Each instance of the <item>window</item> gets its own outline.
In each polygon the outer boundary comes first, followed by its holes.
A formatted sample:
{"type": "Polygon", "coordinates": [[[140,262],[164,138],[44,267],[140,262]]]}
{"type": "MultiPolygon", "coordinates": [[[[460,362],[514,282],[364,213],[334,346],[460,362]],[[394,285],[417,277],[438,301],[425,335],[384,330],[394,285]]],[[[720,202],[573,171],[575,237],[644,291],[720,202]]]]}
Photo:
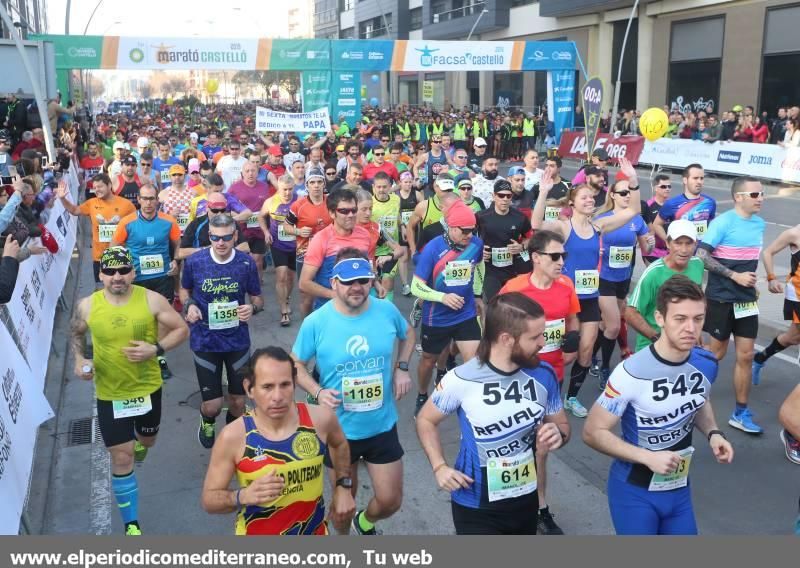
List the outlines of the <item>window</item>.
{"type": "Polygon", "coordinates": [[[387,14],[384,16],[379,16],[359,23],[359,39],[370,39],[391,34],[392,26],[392,14],[387,14]]]}
{"type": "Polygon", "coordinates": [[[340,35],[340,39],[354,39],[354,29],[355,28],[352,27],[341,30],[340,35]]]}
{"type": "Polygon", "coordinates": [[[411,9],[410,14],[409,27],[409,31],[419,30],[423,28],[422,22],[423,20],[422,7],[411,9]]]}
{"type": "Polygon", "coordinates": [[[523,78],[523,73],[498,72],[494,72],[494,98],[493,105],[502,107],[517,106],[522,106],[523,78]]]}
{"type": "Polygon", "coordinates": [[[431,3],[431,23],[437,23],[445,21],[449,19],[449,13],[448,9],[447,2],[443,0],[436,0],[431,3]]]}
{"type": "Polygon", "coordinates": [[[353,9],[354,8],[355,0],[340,0],[341,4],[340,5],[340,11],[348,11],[353,9]]]}
{"type": "Polygon", "coordinates": [[[671,107],[680,109],[685,112],[689,110],[717,111],[721,76],[721,68],[725,21],[723,16],[704,19],[673,23],[671,34],[670,59],[667,97],[671,107]]]}
{"type": "Polygon", "coordinates": [[[759,108],[774,116],[778,107],[795,105],[800,98],[800,78],[797,73],[797,67],[800,62],[800,37],[795,30],[800,21],[800,5],[791,7],[768,10],[766,20],[764,51],[760,91],[759,108]]]}

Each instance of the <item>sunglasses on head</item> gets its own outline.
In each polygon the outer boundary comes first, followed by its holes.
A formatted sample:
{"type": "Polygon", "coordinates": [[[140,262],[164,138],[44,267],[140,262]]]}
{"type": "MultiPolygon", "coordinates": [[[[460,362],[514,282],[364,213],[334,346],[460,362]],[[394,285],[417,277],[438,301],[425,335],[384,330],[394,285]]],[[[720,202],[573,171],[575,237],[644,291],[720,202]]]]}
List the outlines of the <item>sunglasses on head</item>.
{"type": "Polygon", "coordinates": [[[125,267],[109,268],[102,268],[101,271],[103,275],[109,276],[113,276],[117,274],[122,275],[128,275],[133,270],[133,266],[123,266],[125,267]]]}
{"type": "Polygon", "coordinates": [[[358,210],[356,207],[352,207],[354,208],[337,208],[336,210],[339,214],[346,215],[356,215],[358,210]]]}
{"type": "Polygon", "coordinates": [[[534,251],[538,254],[550,257],[551,261],[557,262],[563,258],[566,262],[567,256],[567,252],[554,252],[534,251]]]}
{"type": "Polygon", "coordinates": [[[747,195],[751,198],[753,199],[757,199],[764,196],[764,191],[759,191],[761,192],[738,192],[735,194],[740,195],[747,195]]]}
{"type": "Polygon", "coordinates": [[[368,285],[372,279],[368,278],[358,278],[360,279],[355,279],[347,281],[339,280],[340,283],[346,286],[350,286],[354,284],[364,285],[368,285]]]}
{"type": "Polygon", "coordinates": [[[211,242],[217,242],[219,241],[230,242],[234,237],[233,233],[225,235],[209,235],[209,238],[211,242]]]}

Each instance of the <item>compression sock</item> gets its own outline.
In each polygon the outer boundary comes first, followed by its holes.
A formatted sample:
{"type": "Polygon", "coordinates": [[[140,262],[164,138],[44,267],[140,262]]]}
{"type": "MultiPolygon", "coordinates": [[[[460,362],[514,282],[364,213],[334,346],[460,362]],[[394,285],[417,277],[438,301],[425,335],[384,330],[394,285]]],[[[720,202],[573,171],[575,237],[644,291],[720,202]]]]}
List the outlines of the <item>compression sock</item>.
{"type": "Polygon", "coordinates": [[[602,355],[602,369],[610,369],[610,362],[614,349],[616,345],[616,338],[612,339],[607,338],[604,334],[600,334],[601,345],[602,355]]]}
{"type": "Polygon", "coordinates": [[[361,511],[357,517],[357,521],[359,526],[362,530],[366,532],[371,531],[375,527],[374,523],[370,522],[366,517],[365,511],[361,511]]]}
{"type": "Polygon", "coordinates": [[[593,359],[595,359],[599,351],[601,350],[603,342],[603,331],[599,330],[598,334],[595,341],[592,354],[593,359]]]}
{"type": "Polygon", "coordinates": [[[446,369],[438,369],[438,366],[436,369],[436,376],[434,385],[437,387],[444,377],[446,375],[447,371],[446,369]]]}
{"type": "Polygon", "coordinates": [[[229,424],[237,419],[238,417],[231,414],[230,410],[228,410],[227,412],[226,410],[226,415],[225,419],[226,421],[226,425],[229,424]]]}
{"type": "Polygon", "coordinates": [[[584,381],[589,370],[589,367],[585,367],[576,362],[575,362],[571,368],[570,381],[567,393],[567,398],[576,397],[584,381]]]}
{"type": "Polygon", "coordinates": [[[112,476],[112,486],[114,493],[122,518],[124,525],[138,520],[138,486],[134,470],[128,474],[112,476]]]}
{"type": "Polygon", "coordinates": [[[778,337],[775,337],[770,344],[764,351],[757,353],[754,357],[755,361],[760,364],[764,364],[770,357],[786,348],[786,346],[784,346],[778,341],[778,337]]]}
{"type": "Polygon", "coordinates": [[[451,369],[456,367],[456,356],[451,353],[448,357],[447,359],[446,366],[447,369],[451,369]]]}

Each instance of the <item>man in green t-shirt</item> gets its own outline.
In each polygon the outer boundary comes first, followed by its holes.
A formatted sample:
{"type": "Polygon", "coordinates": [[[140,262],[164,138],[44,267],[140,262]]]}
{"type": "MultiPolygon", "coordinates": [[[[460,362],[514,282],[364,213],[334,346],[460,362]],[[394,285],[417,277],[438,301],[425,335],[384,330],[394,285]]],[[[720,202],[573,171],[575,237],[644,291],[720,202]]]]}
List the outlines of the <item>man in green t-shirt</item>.
{"type": "Polygon", "coordinates": [[[637,333],[635,351],[639,351],[654,342],[661,331],[655,320],[656,300],[658,291],[662,284],[675,274],[682,274],[701,286],[704,269],[703,261],[694,256],[697,242],[697,231],[693,223],[684,219],[678,219],[670,224],[667,236],[668,255],[650,264],[640,277],[634,290],[629,296],[625,316],[626,321],[637,333]]]}

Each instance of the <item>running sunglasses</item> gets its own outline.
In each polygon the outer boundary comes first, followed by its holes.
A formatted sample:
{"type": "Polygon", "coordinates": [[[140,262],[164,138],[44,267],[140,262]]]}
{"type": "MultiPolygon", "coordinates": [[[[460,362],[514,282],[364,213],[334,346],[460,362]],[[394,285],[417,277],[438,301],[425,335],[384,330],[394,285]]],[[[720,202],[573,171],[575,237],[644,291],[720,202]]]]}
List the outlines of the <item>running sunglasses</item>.
{"type": "Polygon", "coordinates": [[[213,213],[218,214],[226,213],[227,212],[227,208],[209,208],[208,210],[213,213]]]}
{"type": "Polygon", "coordinates": [[[228,242],[232,241],[234,237],[233,233],[225,235],[209,235],[209,238],[211,242],[216,242],[221,241],[228,242]]]}
{"type": "Polygon", "coordinates": [[[657,187],[661,189],[671,189],[671,184],[659,184],[657,187]]]}
{"type": "Polygon", "coordinates": [[[360,285],[366,285],[370,284],[371,280],[370,278],[357,278],[359,279],[355,279],[347,281],[339,280],[340,283],[348,287],[356,283],[360,285]]]}
{"type": "Polygon", "coordinates": [[[740,195],[748,195],[753,199],[757,199],[764,196],[766,194],[762,191],[760,192],[738,192],[735,194],[740,195]]]}
{"type": "Polygon", "coordinates": [[[431,139],[431,142],[434,143],[441,143],[441,139],[431,139]]]}
{"type": "Polygon", "coordinates": [[[496,193],[494,194],[496,198],[505,199],[510,199],[512,198],[512,194],[510,193],[496,193]]]}
{"type": "Polygon", "coordinates": [[[337,208],[336,211],[337,212],[343,215],[356,215],[358,210],[356,207],[352,207],[354,208],[337,208]]]}
{"type": "Polygon", "coordinates": [[[128,275],[133,270],[133,266],[124,266],[126,267],[110,268],[102,268],[101,271],[103,275],[109,276],[113,276],[117,274],[122,275],[128,275]]]}
{"type": "Polygon", "coordinates": [[[552,261],[557,262],[563,258],[564,261],[566,261],[568,252],[554,252],[534,251],[541,255],[549,256],[552,261]]]}
{"type": "Polygon", "coordinates": [[[468,157],[465,155],[456,155],[458,156],[454,156],[458,159],[465,159],[468,157]]]}
{"type": "Polygon", "coordinates": [[[466,235],[467,234],[471,234],[475,232],[475,227],[458,227],[461,232],[466,235]]]}
{"type": "Polygon", "coordinates": [[[625,197],[626,197],[631,193],[630,190],[623,190],[619,191],[614,191],[613,193],[620,196],[625,197]]]}
{"type": "Polygon", "coordinates": [[[335,176],[337,172],[334,170],[330,170],[332,171],[327,171],[325,172],[327,176],[335,176]]]}

